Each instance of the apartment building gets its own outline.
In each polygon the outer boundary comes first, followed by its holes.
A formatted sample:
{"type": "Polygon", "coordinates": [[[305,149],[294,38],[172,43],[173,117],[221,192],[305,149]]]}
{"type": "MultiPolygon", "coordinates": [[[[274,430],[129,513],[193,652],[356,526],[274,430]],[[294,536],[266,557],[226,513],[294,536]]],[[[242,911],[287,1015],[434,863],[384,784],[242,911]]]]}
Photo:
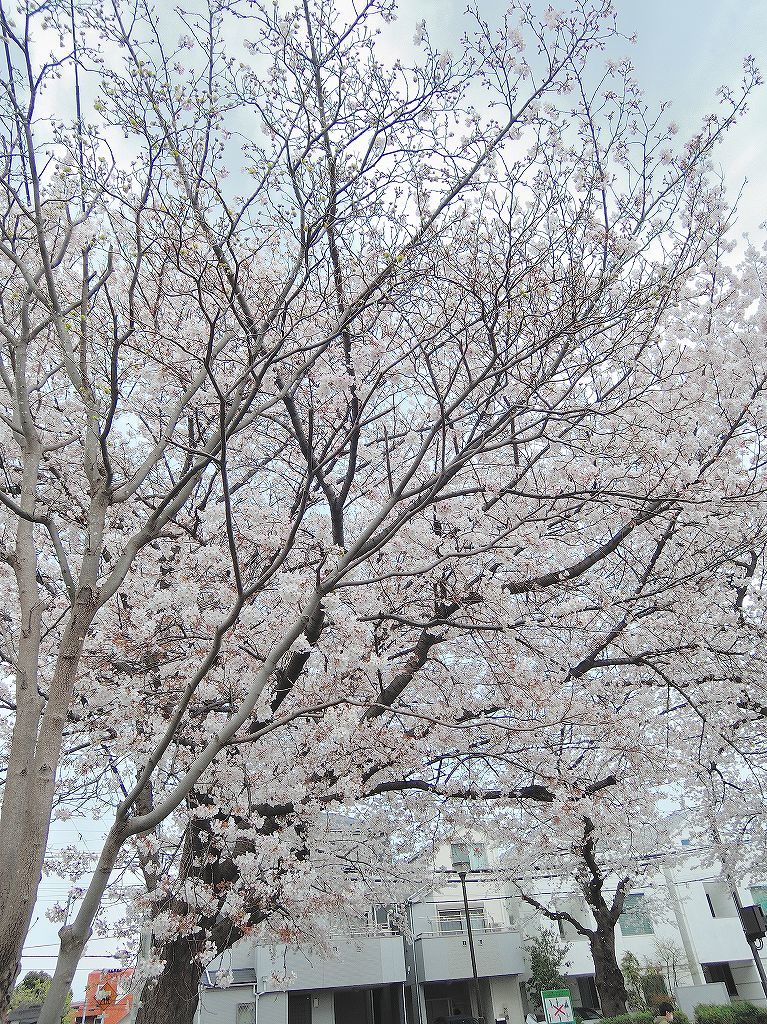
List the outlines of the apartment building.
{"type": "MultiPolygon", "coordinates": [[[[385,908],[373,908],[357,933],[337,935],[331,960],[305,950],[259,947],[245,939],[209,970],[200,994],[199,1024],[434,1024],[442,1017],[464,1014],[484,1017],[485,1024],[522,1024],[528,1007],[525,991],[524,941],[542,928],[556,928],[569,948],[569,981],[576,1005],[599,1007],[588,942],[566,923],[557,926],[539,916],[498,879],[490,850],[472,838],[440,849],[433,883],[408,901],[406,928],[385,908]],[[214,986],[218,966],[230,967],[235,981],[225,990],[214,986]],[[475,986],[467,924],[466,906],[473,936],[477,981],[475,986]],[[287,992],[272,980],[276,974],[293,978],[287,992]],[[466,868],[465,896],[457,868],[466,868]]],[[[631,893],[616,932],[619,958],[629,950],[641,961],[657,961],[658,943],[674,943],[683,954],[675,969],[679,986],[709,985],[710,1002],[736,997],[767,1005],[729,887],[705,851],[682,849],[672,865],[662,864],[648,873],[642,887],[631,893]],[[641,912],[646,892],[655,894],[653,915],[641,912]]],[[[577,919],[587,921],[587,907],[563,878],[540,878],[538,898],[544,905],[569,911],[577,919]]],[[[742,904],[759,903],[767,910],[767,872],[764,879],[740,888],[742,904]]]]}
{"type": "Polygon", "coordinates": [[[86,985],[85,998],[80,1002],[72,1004],[72,1024],[118,1024],[128,1015],[133,1003],[131,988],[133,969],[116,969],[100,969],[89,972],[86,985]]]}

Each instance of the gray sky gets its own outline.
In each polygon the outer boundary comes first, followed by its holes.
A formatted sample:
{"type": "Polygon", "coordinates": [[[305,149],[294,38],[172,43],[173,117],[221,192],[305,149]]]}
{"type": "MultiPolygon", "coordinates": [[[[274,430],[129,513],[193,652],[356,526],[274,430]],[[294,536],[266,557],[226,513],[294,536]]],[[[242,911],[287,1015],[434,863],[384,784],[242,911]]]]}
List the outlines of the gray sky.
{"type": "MultiPolygon", "coordinates": [[[[623,51],[636,67],[636,77],[652,107],[667,99],[672,102],[671,116],[680,125],[680,139],[696,130],[703,116],[716,110],[715,89],[721,84],[738,85],[744,56],[753,55],[767,77],[767,0],[613,0],[621,31],[627,35],[637,34],[636,45],[626,43],[623,51]]],[[[734,200],[745,177],[750,181],[739,205],[739,228],[754,233],[767,217],[765,194],[767,151],[767,86],[762,86],[752,100],[750,113],[715,153],[715,161],[723,167],[734,200]]],[[[416,22],[425,17],[431,38],[438,47],[449,47],[460,34],[466,0],[400,0],[399,31],[409,45],[416,22]]],[[[477,0],[482,14],[492,23],[507,7],[505,0],[477,0]]],[[[554,8],[567,8],[569,0],[553,0],[554,8]]],[[[534,0],[534,7],[544,10],[549,0],[534,0]]]]}
{"type": "MultiPolygon", "coordinates": [[[[669,99],[682,137],[693,132],[704,115],[715,110],[715,88],[722,83],[737,85],[743,58],[750,53],[767,75],[767,0],[614,0],[622,32],[638,35],[637,45],[624,48],[637,69],[637,77],[651,106],[669,99]]],[[[765,165],[767,161],[767,87],[763,86],[754,98],[747,119],[737,127],[716,154],[735,197],[744,179],[749,180],[740,205],[739,230],[755,234],[767,215],[765,199],[765,165]]],[[[425,17],[433,42],[441,48],[454,48],[462,26],[466,0],[400,0],[400,15],[396,28],[404,53],[411,53],[415,23],[425,17]]],[[[45,920],[44,907],[57,901],[66,902],[67,884],[48,877],[41,886],[41,902],[28,942],[22,971],[34,969],[54,970],[58,928],[45,920]]],[[[75,828],[56,826],[51,846],[58,847],[74,842],[97,853],[102,828],[87,822],[75,828]]],[[[114,944],[101,939],[90,942],[82,968],[75,978],[75,997],[82,995],[88,969],[116,964],[106,954],[114,944]]],[[[507,5],[501,0],[478,0],[481,12],[491,23],[507,5]]],[[[556,0],[554,7],[567,6],[567,0],[556,0]]],[[[548,4],[536,0],[542,10],[548,4]]]]}

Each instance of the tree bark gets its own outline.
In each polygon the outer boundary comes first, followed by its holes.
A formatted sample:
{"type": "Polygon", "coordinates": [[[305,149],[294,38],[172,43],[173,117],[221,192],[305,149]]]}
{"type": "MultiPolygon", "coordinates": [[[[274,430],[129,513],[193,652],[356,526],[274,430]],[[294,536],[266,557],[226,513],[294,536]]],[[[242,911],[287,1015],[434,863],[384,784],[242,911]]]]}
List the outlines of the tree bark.
{"type": "Polygon", "coordinates": [[[203,973],[203,966],[194,958],[198,944],[193,940],[181,938],[164,947],[166,962],[162,973],[156,981],[144,988],[135,1024],[192,1024],[198,1003],[199,983],[203,973]]]}
{"type": "Polygon", "coordinates": [[[597,921],[597,928],[588,935],[595,969],[595,983],[600,1000],[602,1013],[607,1017],[625,1013],[628,994],[625,987],[625,982],[617,959],[615,942],[614,923],[602,922],[597,921]]]}

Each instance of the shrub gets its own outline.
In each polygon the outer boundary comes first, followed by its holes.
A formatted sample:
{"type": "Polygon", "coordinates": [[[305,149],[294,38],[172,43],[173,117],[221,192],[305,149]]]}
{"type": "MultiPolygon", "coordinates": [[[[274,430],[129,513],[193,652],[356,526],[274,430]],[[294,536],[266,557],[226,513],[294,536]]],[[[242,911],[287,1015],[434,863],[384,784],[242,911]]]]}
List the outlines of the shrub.
{"type": "Polygon", "coordinates": [[[550,989],[561,989],[567,987],[565,973],[571,964],[566,960],[569,948],[561,942],[553,932],[547,929],[529,941],[525,948],[530,964],[531,977],[527,983],[528,992],[534,1006],[540,1005],[540,991],[550,989]]]}
{"type": "Polygon", "coordinates": [[[665,980],[660,971],[656,968],[649,968],[641,979],[641,986],[646,1004],[651,1008],[653,1008],[662,1002],[668,1000],[669,996],[665,980]]]}
{"type": "Polygon", "coordinates": [[[702,1004],[696,1007],[695,1012],[696,1024],[767,1024],[767,1009],[757,1006],[752,1003],[742,1000],[736,1000],[730,1005],[714,1005],[702,1004]]]}
{"type": "Polygon", "coordinates": [[[724,1005],[714,1005],[700,1004],[695,1009],[695,1018],[696,1024],[735,1024],[735,1015],[732,1006],[724,1005]]]}
{"type": "MultiPolygon", "coordinates": [[[[650,1011],[629,1013],[605,1018],[598,1024],[652,1024],[654,1017],[654,1013],[650,1011]]],[[[690,1024],[689,1018],[685,1014],[677,1010],[674,1013],[673,1024],[690,1024]]],[[[751,1021],[743,1021],[742,1024],[751,1024],[751,1021]]],[[[763,1022],[759,1021],[752,1024],[763,1024],[763,1022]]],[[[714,1024],[713,1020],[710,1024],[714,1024]]]]}
{"type": "Polygon", "coordinates": [[[757,1006],[744,1000],[732,1001],[730,1008],[733,1013],[735,1024],[767,1024],[767,1008],[757,1006]]]}
{"type": "Polygon", "coordinates": [[[653,1013],[646,1011],[628,1013],[611,1017],[605,1018],[598,1024],[652,1024],[653,1018],[653,1013]]]}

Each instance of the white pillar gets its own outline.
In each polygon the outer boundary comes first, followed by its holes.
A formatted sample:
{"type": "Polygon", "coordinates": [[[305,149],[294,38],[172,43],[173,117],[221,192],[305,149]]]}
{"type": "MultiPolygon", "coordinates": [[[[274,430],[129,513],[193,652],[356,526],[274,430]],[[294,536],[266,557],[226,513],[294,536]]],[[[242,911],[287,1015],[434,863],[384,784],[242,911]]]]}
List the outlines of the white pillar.
{"type": "Polygon", "coordinates": [[[701,985],[705,984],[701,968],[694,947],[690,933],[685,912],[678,895],[675,882],[668,867],[664,865],[663,872],[669,896],[670,905],[674,915],[688,963],[690,974],[694,985],[701,985]]]}

